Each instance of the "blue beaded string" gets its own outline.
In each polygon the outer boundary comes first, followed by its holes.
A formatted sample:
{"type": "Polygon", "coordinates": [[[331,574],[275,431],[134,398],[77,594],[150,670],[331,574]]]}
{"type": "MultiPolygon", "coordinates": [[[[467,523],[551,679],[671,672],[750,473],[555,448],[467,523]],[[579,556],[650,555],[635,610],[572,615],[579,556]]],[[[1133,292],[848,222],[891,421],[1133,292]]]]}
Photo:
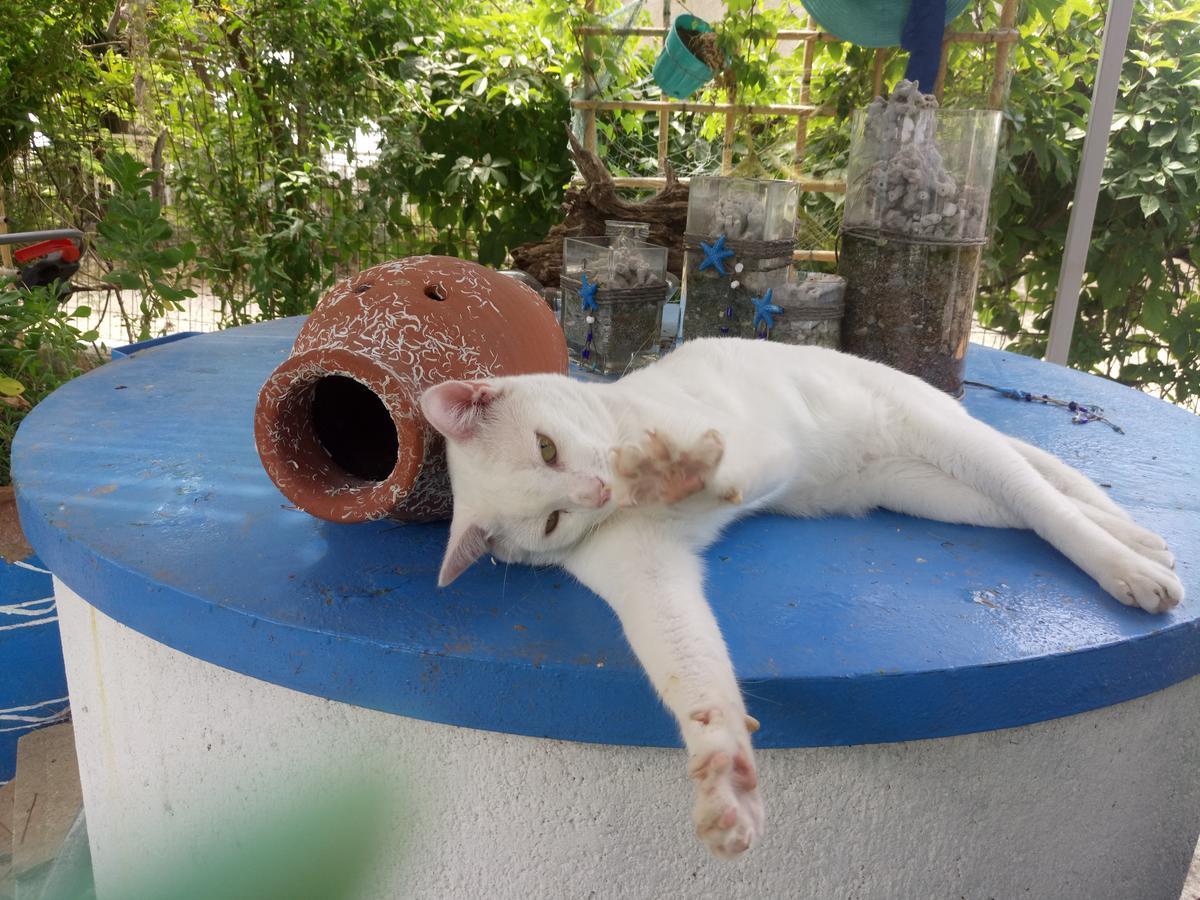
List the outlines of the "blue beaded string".
{"type": "MultiPolygon", "coordinates": [[[[713,243],[699,242],[705,257],[696,266],[697,271],[702,271],[711,268],[723,276],[730,274],[725,270],[724,261],[736,255],[734,251],[725,246],[726,236],[723,232],[713,243]]],[[[732,295],[729,304],[724,312],[723,317],[726,323],[733,319],[734,313],[732,295]]],[[[731,330],[729,324],[722,324],[719,329],[721,334],[728,335],[731,330]]],[[[738,287],[738,283],[735,279],[731,284],[731,289],[738,287]]]]}
{"type": "Polygon", "coordinates": [[[596,298],[597,292],[600,286],[599,282],[593,283],[589,282],[586,272],[581,274],[581,286],[579,290],[582,304],[582,310],[586,316],[588,328],[585,341],[585,345],[581,355],[584,360],[590,359],[593,343],[593,316],[586,314],[590,311],[598,311],[598,304],[596,298]]]}
{"type": "Polygon", "coordinates": [[[1102,422],[1119,434],[1125,434],[1124,429],[1107,419],[1102,408],[1094,405],[1085,405],[1073,400],[1062,400],[1043,394],[1038,395],[1024,390],[1007,387],[1000,387],[968,380],[963,382],[966,385],[991,390],[1007,398],[1023,402],[1035,402],[1065,409],[1072,413],[1072,423],[1082,425],[1094,421],[1102,422]]]}

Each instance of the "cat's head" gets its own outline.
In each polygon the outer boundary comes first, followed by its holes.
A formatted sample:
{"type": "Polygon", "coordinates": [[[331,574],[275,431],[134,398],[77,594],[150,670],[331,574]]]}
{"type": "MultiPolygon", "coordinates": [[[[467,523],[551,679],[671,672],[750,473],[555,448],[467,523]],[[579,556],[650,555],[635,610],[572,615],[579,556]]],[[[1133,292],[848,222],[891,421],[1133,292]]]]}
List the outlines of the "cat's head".
{"type": "Polygon", "coordinates": [[[445,437],[454,504],[449,540],[439,577],[440,587],[450,583],[485,553],[510,562],[554,562],[612,512],[610,462],[611,440],[605,440],[604,409],[590,398],[583,386],[562,375],[530,375],[468,382],[450,381],[428,389],[419,400],[425,419],[445,437]]]}

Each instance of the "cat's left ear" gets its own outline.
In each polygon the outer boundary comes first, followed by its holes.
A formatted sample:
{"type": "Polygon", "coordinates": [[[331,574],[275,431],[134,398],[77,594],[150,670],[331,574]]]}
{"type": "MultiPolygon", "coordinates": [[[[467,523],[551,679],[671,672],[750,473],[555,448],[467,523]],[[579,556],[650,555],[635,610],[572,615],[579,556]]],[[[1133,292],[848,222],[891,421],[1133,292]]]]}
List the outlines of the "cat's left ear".
{"type": "Polygon", "coordinates": [[[420,396],[420,406],[425,417],[433,427],[448,439],[463,441],[472,437],[486,410],[499,395],[499,390],[486,382],[448,381],[428,389],[420,396]]]}
{"type": "Polygon", "coordinates": [[[448,544],[439,575],[438,586],[445,587],[451,583],[484,554],[489,550],[486,533],[480,526],[468,520],[468,516],[456,510],[451,523],[448,544]]]}

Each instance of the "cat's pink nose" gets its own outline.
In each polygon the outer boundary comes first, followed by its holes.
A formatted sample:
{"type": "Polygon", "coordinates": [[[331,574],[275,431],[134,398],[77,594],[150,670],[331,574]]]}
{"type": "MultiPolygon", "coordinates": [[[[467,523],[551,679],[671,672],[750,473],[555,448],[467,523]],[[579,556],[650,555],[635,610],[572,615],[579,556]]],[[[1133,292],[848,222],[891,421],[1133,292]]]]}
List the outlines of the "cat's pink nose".
{"type": "Polygon", "coordinates": [[[612,494],[611,490],[603,480],[597,476],[593,476],[594,488],[591,493],[594,506],[598,508],[603,507],[611,498],[612,494]]]}
{"type": "Polygon", "coordinates": [[[602,507],[610,501],[612,496],[611,488],[598,476],[591,476],[585,479],[581,479],[577,487],[572,493],[572,500],[581,507],[587,507],[598,508],[602,507]]]}

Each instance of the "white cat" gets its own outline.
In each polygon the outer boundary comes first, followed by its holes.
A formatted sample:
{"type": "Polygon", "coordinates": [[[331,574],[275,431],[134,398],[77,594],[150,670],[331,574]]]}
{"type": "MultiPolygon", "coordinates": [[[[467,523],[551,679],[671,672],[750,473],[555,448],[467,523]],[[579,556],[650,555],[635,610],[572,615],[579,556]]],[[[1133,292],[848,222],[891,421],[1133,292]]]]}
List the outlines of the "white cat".
{"type": "Polygon", "coordinates": [[[763,832],[763,810],[749,736],[758,723],[748,718],[722,636],[704,595],[701,551],[734,518],[765,510],[796,516],[861,515],[877,507],[953,523],[1032,528],[1123,603],[1159,613],[1182,601],[1183,589],[1163,539],[1136,524],[1087,478],[1041,450],[1005,436],[969,416],[957,402],[915,377],[836,351],[747,340],[711,339],[691,341],[650,367],[610,384],[583,383],[562,376],[534,375],[441,384],[425,392],[420,403],[429,422],[446,437],[454,498],[453,522],[439,583],[447,585],[484,553],[505,561],[560,565],[608,602],[620,618],[628,641],[681,730],[696,788],[694,816],[699,836],[718,856],[734,856],[749,847],[763,832]]]}

